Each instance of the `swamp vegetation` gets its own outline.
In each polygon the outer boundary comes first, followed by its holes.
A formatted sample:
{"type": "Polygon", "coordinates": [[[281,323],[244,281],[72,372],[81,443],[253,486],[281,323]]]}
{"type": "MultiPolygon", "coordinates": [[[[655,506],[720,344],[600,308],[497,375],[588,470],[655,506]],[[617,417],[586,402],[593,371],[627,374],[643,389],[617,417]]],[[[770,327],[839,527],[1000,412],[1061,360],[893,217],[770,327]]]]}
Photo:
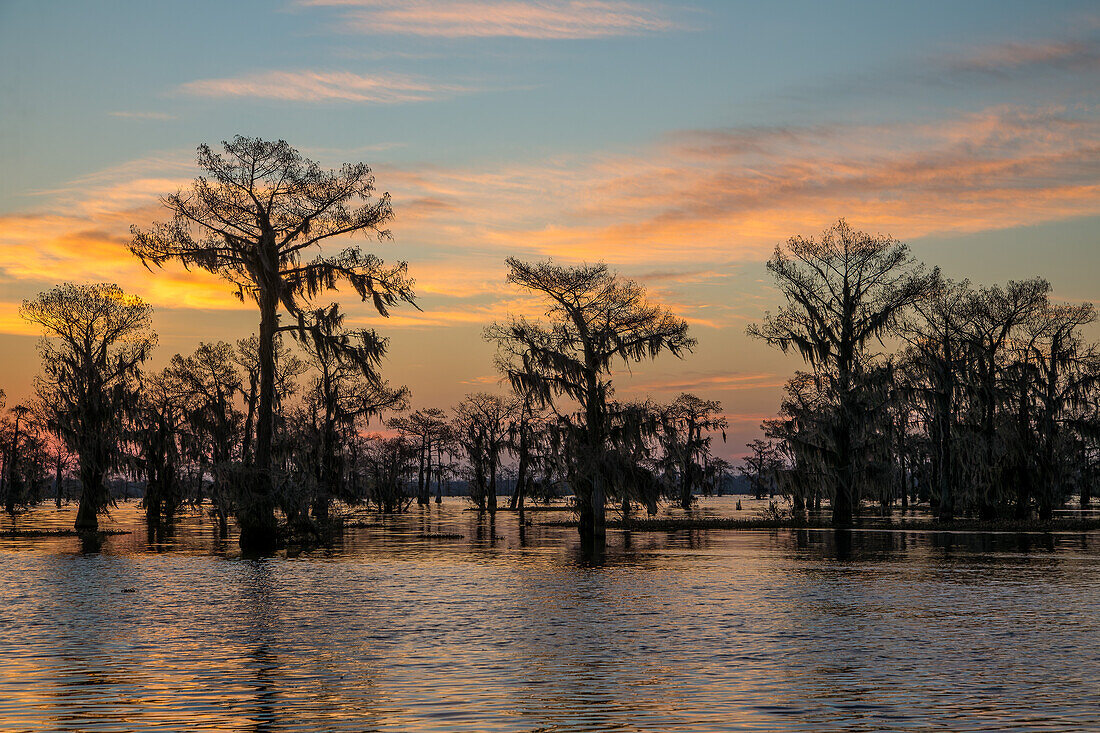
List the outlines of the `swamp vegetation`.
{"type": "Polygon", "coordinates": [[[689,511],[698,497],[744,487],[756,495],[785,500],[765,522],[790,526],[851,525],[921,504],[945,527],[959,521],[1051,527],[1070,498],[1089,507],[1100,475],[1100,352],[1083,334],[1097,316],[1092,304],[1062,304],[1043,278],[986,287],[953,280],[916,262],[905,243],[853,230],[842,219],[817,238],[795,237],[777,248],[767,267],[784,302],[747,333],[802,358],[806,367],[787,382],[783,402],[737,468],[713,453],[728,426],[721,402],[686,393],[667,403],[617,399],[614,380],[625,368],[666,354],[685,359],[697,345],[686,321],[649,297],[644,286],[598,263],[575,266],[507,259],[507,281],[540,304],[539,317],[514,316],[485,328],[506,393],[470,393],[458,406],[414,406],[415,395],[381,376],[388,340],[373,329],[346,328],[344,310],[322,301],[341,286],[356,293],[369,312],[384,318],[395,307],[418,308],[407,262],[388,263],[354,245],[335,253],[327,243],[366,233],[385,243],[393,210],[364,163],[326,171],[283,142],[237,137],[217,151],[199,146],[200,175],[190,187],[162,199],[168,220],[133,232],[132,253],[154,271],[174,263],[218,274],[241,300],[257,305],[258,330],[234,343],[203,343],[154,372],[146,366],[156,342],[150,306],[115,285],[65,283],[24,302],[21,316],[41,329],[43,365],[33,398],[7,409],[0,426],[2,494],[7,512],[76,494],[75,530],[92,531],[120,492],[139,491],[149,527],[169,527],[189,505],[210,513],[224,536],[234,519],[242,547],[265,553],[295,534],[324,535],[340,523],[334,506],[397,514],[462,492],[478,512],[525,511],[531,503],[571,495],[582,542],[602,545],[609,522],[642,528],[663,502],[689,511]]]}

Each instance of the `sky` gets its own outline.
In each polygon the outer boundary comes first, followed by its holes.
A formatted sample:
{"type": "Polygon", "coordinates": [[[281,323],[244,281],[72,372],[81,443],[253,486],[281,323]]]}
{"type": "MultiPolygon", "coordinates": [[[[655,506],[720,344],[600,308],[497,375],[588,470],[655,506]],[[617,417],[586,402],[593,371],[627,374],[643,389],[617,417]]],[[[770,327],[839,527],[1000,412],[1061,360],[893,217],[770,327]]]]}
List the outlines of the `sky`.
{"type": "Polygon", "coordinates": [[[1043,274],[1064,301],[1100,301],[1100,9],[1095,2],[643,2],[636,0],[298,0],[205,2],[0,0],[0,384],[11,404],[29,396],[38,369],[37,332],[17,316],[21,301],[60,282],[114,282],[152,303],[159,340],[153,368],[205,341],[236,340],[257,330],[255,305],[240,304],[227,282],[176,267],[149,273],[127,251],[130,227],[166,218],[158,198],[185,186],[198,174],[194,148],[243,135],[283,139],[326,167],[366,161],[393,202],[392,240],[356,240],[387,261],[407,260],[422,312],[401,307],[386,320],[344,296],[349,325],[373,327],[391,339],[383,376],[412,389],[414,407],[453,405],[467,392],[503,390],[481,331],[488,323],[531,308],[533,302],[505,282],[507,256],[569,264],[604,261],[689,321],[699,346],[682,360],[669,356],[623,369],[615,380],[619,396],[670,400],[683,390],[721,401],[732,428],[718,453],[736,457],[778,407],[783,383],[802,363],[745,337],[745,327],[782,302],[763,265],[775,246],[793,235],[817,235],[840,216],[859,229],[897,237],[923,262],[984,285],[1043,274]]]}

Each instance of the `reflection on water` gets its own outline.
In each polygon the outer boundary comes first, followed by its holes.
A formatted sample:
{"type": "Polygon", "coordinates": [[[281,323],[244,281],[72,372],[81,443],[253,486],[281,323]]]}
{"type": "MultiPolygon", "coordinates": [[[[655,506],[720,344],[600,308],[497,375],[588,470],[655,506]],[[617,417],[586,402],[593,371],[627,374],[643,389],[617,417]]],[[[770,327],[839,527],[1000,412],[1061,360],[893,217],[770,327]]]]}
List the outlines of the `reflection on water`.
{"type": "MultiPolygon", "coordinates": [[[[512,513],[481,520],[458,501],[400,517],[360,517],[367,526],[349,531],[336,546],[260,559],[238,558],[233,538],[218,540],[211,520],[189,515],[171,533],[149,536],[133,504],[114,509],[109,525],[135,529],[133,534],[108,537],[97,550],[69,537],[0,539],[0,725],[11,730],[84,730],[186,729],[402,731],[820,730],[1100,730],[1100,533],[1049,535],[814,531],[612,533],[602,557],[585,556],[570,528],[539,526],[567,515],[531,513],[522,529],[512,513]]],[[[22,528],[69,525],[73,514],[50,507],[17,519],[22,528]]],[[[732,514],[731,503],[715,498],[703,511],[732,514]]]]}

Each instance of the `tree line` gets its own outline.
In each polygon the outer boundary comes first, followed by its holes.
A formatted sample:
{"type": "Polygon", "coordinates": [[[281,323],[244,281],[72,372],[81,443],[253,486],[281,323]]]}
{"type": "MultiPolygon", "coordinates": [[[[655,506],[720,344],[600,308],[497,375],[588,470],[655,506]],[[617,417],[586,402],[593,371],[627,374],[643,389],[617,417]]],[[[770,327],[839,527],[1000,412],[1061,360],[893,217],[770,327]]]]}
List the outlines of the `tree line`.
{"type": "MultiPolygon", "coordinates": [[[[71,467],[81,484],[76,528],[93,531],[110,502],[107,475],[127,475],[144,482],[145,513],[151,525],[168,524],[186,502],[207,505],[224,531],[235,518],[244,548],[273,548],[284,528],[325,526],[335,503],[366,504],[386,513],[438,501],[449,482],[462,479],[478,509],[495,512],[504,474],[511,475],[509,505],[522,510],[526,498],[573,494],[582,540],[600,542],[609,506],[627,516],[639,506],[654,513],[660,500],[690,508],[695,497],[727,482],[733,467],[712,455],[712,441],[727,428],[720,403],[685,393],[669,404],[615,399],[615,372],[666,352],[682,358],[696,347],[685,321],[648,297],[643,287],[600,264],[575,266],[507,259],[508,279],[544,304],[541,318],[511,317],[484,330],[509,394],[472,393],[454,408],[411,408],[410,392],[381,378],[388,341],[372,329],[350,328],[340,307],[322,299],[344,286],[382,317],[398,306],[418,308],[406,262],[389,264],[353,245],[334,255],[322,247],[330,239],[359,233],[386,240],[393,210],[364,163],[326,171],[287,144],[237,136],[218,152],[202,144],[197,155],[202,174],[189,188],[162,198],[169,220],[134,230],[130,250],[153,272],[171,261],[217,274],[258,311],[258,333],[233,343],[205,343],[154,373],[144,367],[156,343],[150,306],[112,284],[63,284],[24,302],[21,315],[42,330],[43,365],[32,402],[9,409],[3,424],[3,494],[8,510],[38,500],[50,469],[59,503],[63,472],[71,467]]],[[[1096,474],[1100,355],[1081,333],[1096,317],[1092,306],[1058,304],[1041,278],[988,288],[952,281],[917,264],[904,243],[855,231],[841,220],[817,239],[796,237],[778,247],[767,266],[787,304],[748,329],[751,336],[802,356],[808,367],[788,381],[778,417],[764,422],[764,439],[751,442],[741,470],[757,494],[782,493],[799,516],[829,505],[834,523],[848,526],[871,501],[887,512],[898,503],[928,502],[940,516],[1049,516],[1075,492],[1087,504],[1096,474]]]]}
{"type": "Polygon", "coordinates": [[[169,522],[185,500],[208,503],[223,528],[235,517],[242,546],[267,550],[279,539],[278,513],[288,526],[327,521],[333,502],[367,503],[385,512],[428,503],[448,479],[463,478],[478,508],[494,512],[505,459],[514,460],[513,507],[522,508],[525,497],[573,492],[585,539],[603,535],[608,501],[628,512],[635,503],[654,511],[663,496],[690,507],[694,495],[728,479],[730,464],[711,455],[712,432],[726,427],[719,403],[685,394],[670,404],[616,401],[611,374],[618,367],[669,352],[681,356],[695,346],[683,320],[648,300],[643,287],[598,265],[570,267],[508,259],[508,279],[544,299],[545,319],[514,318],[490,326],[484,335],[498,346],[498,366],[511,387],[511,395],[473,394],[451,410],[429,408],[410,411],[409,391],[386,383],[379,372],[388,341],[371,329],[348,328],[338,304],[320,304],[321,297],[347,285],[383,317],[396,305],[417,306],[405,261],[390,265],[354,245],[333,256],[321,248],[328,239],[362,232],[384,239],[393,214],[388,195],[375,196],[373,176],[363,163],[327,172],[285,143],[237,137],[218,152],[200,145],[197,160],[204,173],[189,188],[163,198],[170,220],[134,230],[130,250],[152,271],[172,261],[218,274],[259,311],[259,333],[234,343],[203,343],[190,355],[177,355],[158,373],[143,369],[156,343],[150,306],[112,284],[63,284],[24,302],[21,315],[41,328],[43,364],[34,402],[35,430],[13,424],[12,447],[5,452],[4,494],[12,504],[36,498],[42,471],[31,467],[29,437],[51,434],[57,458],[55,484],[60,498],[62,462],[72,461],[81,486],[76,528],[93,531],[110,501],[106,477],[117,472],[143,480],[145,512],[151,525],[169,522]],[[370,433],[372,419],[386,431],[370,433]]]}
{"type": "Polygon", "coordinates": [[[887,514],[895,506],[923,500],[944,521],[958,516],[1047,520],[1074,495],[1088,507],[1100,470],[1100,348],[1086,340],[1082,330],[1097,319],[1092,303],[1069,304],[1053,299],[1049,282],[1039,278],[986,287],[949,279],[916,263],[907,246],[891,238],[854,231],[842,219],[817,239],[793,238],[777,249],[767,266],[787,303],[748,329],[750,334],[785,351],[796,350],[808,366],[788,381],[778,417],[763,422],[766,439],[752,444],[753,475],[786,493],[796,514],[817,509],[828,499],[834,524],[849,525],[866,501],[887,514]]]}

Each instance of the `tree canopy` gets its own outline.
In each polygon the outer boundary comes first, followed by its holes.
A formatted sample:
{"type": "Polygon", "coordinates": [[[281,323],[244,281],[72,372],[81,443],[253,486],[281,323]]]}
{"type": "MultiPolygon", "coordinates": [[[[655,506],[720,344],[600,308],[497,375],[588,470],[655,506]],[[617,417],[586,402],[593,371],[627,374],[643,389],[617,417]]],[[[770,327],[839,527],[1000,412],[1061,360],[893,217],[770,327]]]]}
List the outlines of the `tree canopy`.
{"type": "Polygon", "coordinates": [[[41,327],[44,337],[40,345],[43,356],[44,375],[40,380],[39,391],[50,403],[54,421],[69,447],[79,458],[82,492],[76,523],[77,529],[95,529],[98,525],[97,515],[110,503],[104,477],[118,454],[122,428],[120,416],[133,406],[139,367],[148,357],[157,340],[151,328],[151,308],[137,296],[127,294],[114,284],[79,284],[65,283],[23,302],[20,313],[24,319],[41,327]]]}

